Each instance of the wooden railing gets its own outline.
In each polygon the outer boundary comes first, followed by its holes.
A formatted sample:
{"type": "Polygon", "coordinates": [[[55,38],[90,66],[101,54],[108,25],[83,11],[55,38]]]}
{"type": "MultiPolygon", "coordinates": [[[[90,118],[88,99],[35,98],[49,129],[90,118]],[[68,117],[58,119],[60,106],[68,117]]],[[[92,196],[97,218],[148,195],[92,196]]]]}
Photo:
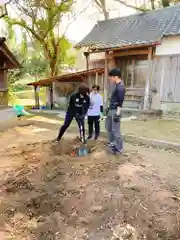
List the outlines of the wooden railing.
{"type": "Polygon", "coordinates": [[[0,106],[8,106],[8,90],[6,89],[0,89],[0,106]]]}
{"type": "Polygon", "coordinates": [[[126,92],[125,99],[128,100],[143,100],[144,98],[145,92],[145,88],[126,88],[126,92]]]}

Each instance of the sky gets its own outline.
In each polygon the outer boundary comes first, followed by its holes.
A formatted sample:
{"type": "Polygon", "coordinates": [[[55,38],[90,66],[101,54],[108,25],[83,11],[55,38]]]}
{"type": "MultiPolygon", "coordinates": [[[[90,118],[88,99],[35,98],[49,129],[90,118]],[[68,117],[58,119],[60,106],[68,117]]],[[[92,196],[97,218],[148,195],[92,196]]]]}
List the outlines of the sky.
{"type": "Polygon", "coordinates": [[[8,1],[6,0],[0,0],[0,5],[3,4],[4,4],[8,1]]]}
{"type": "MultiPolygon", "coordinates": [[[[92,3],[92,0],[78,0],[78,2],[76,5],[75,11],[77,12],[82,10],[83,12],[77,17],[69,27],[67,33],[67,35],[72,41],[77,42],[81,41],[91,30],[98,20],[103,20],[103,16],[92,3]],[[84,9],[86,10],[84,12],[83,9],[84,9]]],[[[135,9],[130,9],[112,0],[107,0],[107,7],[110,12],[110,18],[113,18],[128,15],[135,13],[135,9]]],[[[128,0],[129,4],[134,2],[134,0],[128,0]]]]}
{"type": "MultiPolygon", "coordinates": [[[[74,7],[73,12],[73,16],[69,16],[64,18],[63,21],[63,28],[61,29],[62,33],[66,31],[66,35],[72,43],[76,43],[82,40],[91,30],[98,20],[103,20],[103,15],[100,13],[95,5],[93,5],[93,0],[76,0],[76,4],[74,7]]],[[[109,10],[110,14],[110,18],[113,18],[121,16],[128,15],[135,13],[135,10],[125,7],[113,0],[107,0],[107,9],[109,10]]],[[[17,40],[21,41],[20,40],[18,36],[20,36],[20,30],[16,27],[16,32],[17,40]]],[[[12,8],[9,12],[10,15],[15,16],[15,11],[14,13],[12,8]]],[[[129,5],[131,3],[133,4],[135,0],[128,0],[129,5]]],[[[2,27],[3,28],[2,24],[0,24],[0,31],[2,27]]],[[[0,0],[0,4],[1,2],[6,0],[0,0]]],[[[143,0],[138,0],[141,1],[145,1],[143,0]]],[[[4,30],[5,32],[5,27],[4,30]]]]}

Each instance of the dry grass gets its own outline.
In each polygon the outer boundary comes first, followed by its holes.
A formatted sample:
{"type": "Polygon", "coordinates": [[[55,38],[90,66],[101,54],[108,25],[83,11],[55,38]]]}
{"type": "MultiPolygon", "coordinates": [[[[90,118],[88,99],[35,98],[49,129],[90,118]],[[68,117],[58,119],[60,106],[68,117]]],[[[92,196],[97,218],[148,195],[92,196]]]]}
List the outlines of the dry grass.
{"type": "Polygon", "coordinates": [[[143,121],[137,120],[122,123],[122,132],[124,133],[133,135],[141,137],[145,137],[153,139],[163,140],[173,142],[180,143],[180,122],[175,120],[174,120],[153,119],[149,120],[143,121]]]}

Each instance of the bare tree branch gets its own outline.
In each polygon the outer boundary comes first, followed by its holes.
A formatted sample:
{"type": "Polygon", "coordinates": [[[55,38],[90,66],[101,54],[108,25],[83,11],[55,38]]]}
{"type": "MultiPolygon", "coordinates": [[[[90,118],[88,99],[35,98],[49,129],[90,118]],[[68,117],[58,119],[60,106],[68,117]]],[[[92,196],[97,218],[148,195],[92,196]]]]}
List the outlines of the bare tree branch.
{"type": "MultiPolygon", "coordinates": [[[[10,0],[4,4],[4,13],[0,15],[0,18],[3,18],[8,15],[7,6],[9,4],[13,1],[11,0],[10,0]]],[[[0,8],[1,8],[1,7],[0,6],[0,8]]],[[[2,8],[3,8],[3,7],[2,6],[2,8]]]]}
{"type": "Polygon", "coordinates": [[[99,9],[103,12],[104,18],[106,20],[110,19],[109,18],[109,12],[107,11],[106,4],[106,0],[94,0],[96,4],[96,5],[98,8],[99,9]]]}
{"type": "Polygon", "coordinates": [[[64,32],[64,35],[67,33],[68,29],[73,22],[83,13],[88,9],[89,5],[89,2],[86,7],[85,7],[76,14],[73,16],[72,17],[67,26],[64,32]]]}
{"type": "Polygon", "coordinates": [[[128,4],[125,2],[121,0],[116,0],[114,1],[118,2],[123,5],[129,8],[134,9],[138,11],[145,12],[150,10],[151,9],[146,9],[139,7],[137,7],[133,5],[128,4]]]}

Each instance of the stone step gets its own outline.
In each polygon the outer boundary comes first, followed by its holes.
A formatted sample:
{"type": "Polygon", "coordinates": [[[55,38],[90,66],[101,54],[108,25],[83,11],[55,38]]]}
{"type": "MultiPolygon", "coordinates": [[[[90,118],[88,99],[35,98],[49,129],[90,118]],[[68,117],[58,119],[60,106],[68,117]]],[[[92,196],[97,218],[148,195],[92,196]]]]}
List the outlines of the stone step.
{"type": "Polygon", "coordinates": [[[141,100],[124,100],[123,106],[124,108],[139,109],[141,108],[142,102],[141,100]]]}

